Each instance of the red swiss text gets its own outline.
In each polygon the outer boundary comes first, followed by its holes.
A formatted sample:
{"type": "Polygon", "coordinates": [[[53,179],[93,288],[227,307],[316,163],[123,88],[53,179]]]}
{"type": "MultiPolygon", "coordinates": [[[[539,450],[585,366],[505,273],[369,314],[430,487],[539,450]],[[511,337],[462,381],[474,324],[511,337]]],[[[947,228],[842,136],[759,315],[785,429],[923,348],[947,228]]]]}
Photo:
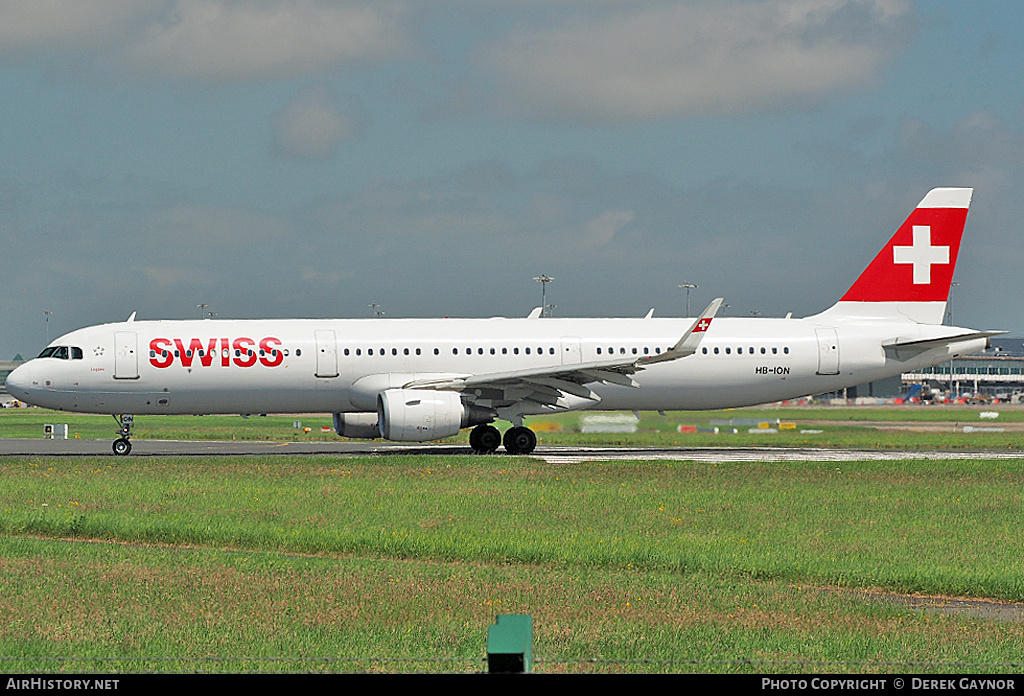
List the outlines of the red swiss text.
{"type": "Polygon", "coordinates": [[[155,338],[150,341],[150,364],[158,368],[169,368],[177,361],[182,367],[228,367],[232,365],[240,367],[252,367],[258,363],[266,367],[275,367],[283,363],[284,357],[281,340],[275,337],[264,337],[258,341],[247,337],[240,337],[232,339],[222,337],[209,339],[191,338],[186,346],[184,338],[155,338]]]}

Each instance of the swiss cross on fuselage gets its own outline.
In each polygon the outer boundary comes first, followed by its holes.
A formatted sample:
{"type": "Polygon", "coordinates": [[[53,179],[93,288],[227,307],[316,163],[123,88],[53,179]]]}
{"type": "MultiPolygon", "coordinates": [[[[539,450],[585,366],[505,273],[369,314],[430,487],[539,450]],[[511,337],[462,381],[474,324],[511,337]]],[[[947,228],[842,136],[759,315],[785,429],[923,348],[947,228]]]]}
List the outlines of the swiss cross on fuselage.
{"type": "Polygon", "coordinates": [[[931,246],[931,230],[930,226],[915,225],[912,230],[913,238],[913,246],[893,246],[893,264],[911,264],[913,268],[913,285],[927,285],[931,283],[931,265],[948,265],[950,261],[950,246],[931,246]]]}

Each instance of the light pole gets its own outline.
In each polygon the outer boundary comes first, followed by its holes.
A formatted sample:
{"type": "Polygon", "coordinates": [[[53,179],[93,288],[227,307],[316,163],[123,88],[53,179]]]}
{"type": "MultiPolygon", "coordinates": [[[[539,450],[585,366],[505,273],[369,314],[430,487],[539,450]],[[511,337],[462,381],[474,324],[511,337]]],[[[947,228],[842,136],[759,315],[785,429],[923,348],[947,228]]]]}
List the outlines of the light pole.
{"type": "Polygon", "coordinates": [[[49,318],[52,314],[53,311],[45,310],[42,312],[45,318],[46,334],[46,344],[48,345],[50,341],[50,336],[48,326],[49,318]]]}
{"type": "Polygon", "coordinates": [[[205,317],[206,312],[205,311],[208,306],[208,304],[203,303],[205,304],[197,304],[197,308],[201,309],[200,310],[200,317],[201,319],[205,317]]]}
{"type": "MultiPolygon", "coordinates": [[[[953,311],[952,302],[953,288],[959,285],[955,282],[951,282],[951,286],[949,292],[947,300],[946,323],[951,326],[953,325],[953,311]]],[[[954,387],[954,361],[951,359],[949,363],[949,398],[955,398],[954,387]]]]}
{"type": "Polygon", "coordinates": [[[695,289],[699,287],[696,283],[685,282],[677,286],[686,290],[686,316],[689,317],[690,315],[690,293],[691,289],[695,289]]]}
{"type": "Polygon", "coordinates": [[[555,279],[544,274],[542,275],[534,278],[534,280],[542,284],[542,302],[541,306],[542,310],[542,316],[547,316],[548,312],[548,306],[546,302],[546,285],[555,279]]]}

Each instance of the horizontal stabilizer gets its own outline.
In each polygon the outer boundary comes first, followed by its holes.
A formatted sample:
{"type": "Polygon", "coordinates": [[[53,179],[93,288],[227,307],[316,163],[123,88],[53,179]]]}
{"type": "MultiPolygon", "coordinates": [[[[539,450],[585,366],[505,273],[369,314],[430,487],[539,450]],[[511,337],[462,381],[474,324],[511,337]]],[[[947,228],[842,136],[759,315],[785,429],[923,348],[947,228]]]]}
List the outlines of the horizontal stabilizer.
{"type": "Polygon", "coordinates": [[[948,336],[925,339],[896,339],[883,343],[883,348],[897,349],[926,350],[932,348],[952,345],[958,343],[1001,335],[1008,333],[1007,331],[978,331],[948,336]]]}

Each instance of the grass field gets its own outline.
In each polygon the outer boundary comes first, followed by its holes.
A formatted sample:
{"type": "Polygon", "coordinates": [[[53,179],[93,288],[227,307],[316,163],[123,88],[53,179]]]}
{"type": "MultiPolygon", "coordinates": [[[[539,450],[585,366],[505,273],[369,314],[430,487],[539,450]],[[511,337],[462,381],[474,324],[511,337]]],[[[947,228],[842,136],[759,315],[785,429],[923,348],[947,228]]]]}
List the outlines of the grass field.
{"type": "MultiPolygon", "coordinates": [[[[1019,531],[1024,482],[1024,462],[978,457],[949,461],[745,463],[615,462],[554,466],[526,457],[104,457],[0,457],[0,648],[7,672],[483,672],[487,630],[498,614],[527,613],[534,617],[534,672],[1018,672],[1024,657],[1024,578],[1024,550],[1019,531]],[[911,607],[907,596],[964,597],[972,611],[949,614],[911,607]]],[[[291,417],[247,419],[170,419],[136,426],[163,438],[160,427],[184,428],[191,437],[223,437],[223,427],[262,424],[279,437],[296,437],[291,417]]],[[[111,438],[109,418],[75,423],[111,438]]],[[[28,426],[0,414],[3,436],[28,426]]],[[[664,421],[664,437],[676,437],[674,413],[664,421]]],[[[571,425],[541,435],[571,438],[571,425]]],[[[872,429],[841,426],[870,439],[872,429]]]]}

